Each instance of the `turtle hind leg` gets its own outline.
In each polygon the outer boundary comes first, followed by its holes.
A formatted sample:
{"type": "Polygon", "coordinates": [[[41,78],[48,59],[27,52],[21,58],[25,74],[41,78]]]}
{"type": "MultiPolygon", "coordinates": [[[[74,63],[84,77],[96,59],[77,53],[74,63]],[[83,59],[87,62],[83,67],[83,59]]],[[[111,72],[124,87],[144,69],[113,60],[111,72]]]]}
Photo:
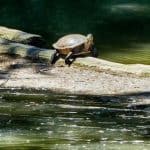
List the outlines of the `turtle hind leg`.
{"type": "Polygon", "coordinates": [[[50,59],[50,64],[53,65],[54,65],[59,58],[60,58],[60,55],[57,51],[53,54],[52,55],[50,59]]]}
{"type": "Polygon", "coordinates": [[[73,56],[73,52],[70,52],[65,58],[65,64],[69,65],[69,66],[75,61],[75,57],[73,56]]]}

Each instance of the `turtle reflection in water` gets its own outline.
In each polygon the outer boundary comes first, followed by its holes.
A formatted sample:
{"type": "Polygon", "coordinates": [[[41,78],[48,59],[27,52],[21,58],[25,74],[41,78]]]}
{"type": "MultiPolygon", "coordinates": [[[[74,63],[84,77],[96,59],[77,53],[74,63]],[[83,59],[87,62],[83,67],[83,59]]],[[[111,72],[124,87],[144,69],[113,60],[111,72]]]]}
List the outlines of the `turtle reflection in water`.
{"type": "Polygon", "coordinates": [[[65,59],[65,64],[66,64],[70,65],[75,59],[78,56],[90,54],[94,57],[97,57],[98,54],[96,48],[94,47],[93,36],[92,34],[89,34],[86,36],[79,34],[69,34],[71,35],[67,35],[61,38],[55,43],[53,45],[56,51],[51,57],[51,63],[52,65],[56,63],[57,60],[61,57],[65,59]]]}

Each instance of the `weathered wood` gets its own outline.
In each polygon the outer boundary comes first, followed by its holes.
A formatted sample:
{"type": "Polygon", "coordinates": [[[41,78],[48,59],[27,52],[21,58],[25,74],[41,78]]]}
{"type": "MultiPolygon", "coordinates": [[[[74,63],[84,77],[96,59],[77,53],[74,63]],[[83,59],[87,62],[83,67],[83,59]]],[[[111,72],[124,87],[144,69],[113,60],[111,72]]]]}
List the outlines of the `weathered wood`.
{"type": "Polygon", "coordinates": [[[27,45],[19,43],[15,43],[5,39],[0,38],[0,54],[6,54],[4,53],[11,54],[20,55],[22,57],[29,57],[33,59],[35,58],[39,58],[40,57],[42,59],[49,59],[52,54],[54,51],[55,50],[45,49],[29,45],[27,45]]]}
{"type": "Polygon", "coordinates": [[[45,46],[45,42],[46,43],[42,37],[40,35],[27,33],[22,31],[8,28],[1,26],[0,27],[0,37],[5,39],[20,43],[27,44],[35,46],[41,47],[45,46]]]}

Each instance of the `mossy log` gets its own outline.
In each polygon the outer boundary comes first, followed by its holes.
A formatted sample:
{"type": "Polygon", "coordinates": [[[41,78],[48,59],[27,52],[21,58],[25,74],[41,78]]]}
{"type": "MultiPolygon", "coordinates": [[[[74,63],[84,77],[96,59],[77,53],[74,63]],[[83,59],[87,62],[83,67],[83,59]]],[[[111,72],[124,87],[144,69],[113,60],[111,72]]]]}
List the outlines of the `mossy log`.
{"type": "Polygon", "coordinates": [[[46,43],[42,37],[40,35],[27,33],[19,30],[7,28],[2,26],[0,26],[0,38],[2,38],[15,42],[20,43],[27,44],[40,47],[44,47],[46,44],[46,43]]]}

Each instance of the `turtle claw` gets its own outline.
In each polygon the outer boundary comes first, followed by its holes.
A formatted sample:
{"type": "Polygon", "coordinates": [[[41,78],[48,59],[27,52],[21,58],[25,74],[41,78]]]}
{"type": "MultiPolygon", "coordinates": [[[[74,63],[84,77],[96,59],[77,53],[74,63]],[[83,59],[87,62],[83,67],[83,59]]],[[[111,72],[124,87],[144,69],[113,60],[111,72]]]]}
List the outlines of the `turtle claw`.
{"type": "Polygon", "coordinates": [[[73,62],[68,59],[65,59],[65,65],[66,63],[69,67],[72,63],[73,62]]]}

